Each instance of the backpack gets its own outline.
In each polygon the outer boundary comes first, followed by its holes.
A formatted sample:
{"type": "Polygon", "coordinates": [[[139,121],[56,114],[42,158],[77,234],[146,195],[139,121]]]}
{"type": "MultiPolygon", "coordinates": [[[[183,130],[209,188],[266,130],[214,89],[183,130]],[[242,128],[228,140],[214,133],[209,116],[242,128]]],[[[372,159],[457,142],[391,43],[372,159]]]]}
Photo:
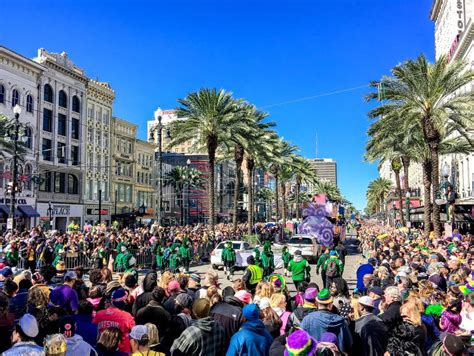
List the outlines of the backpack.
{"type": "Polygon", "coordinates": [[[336,261],[333,259],[331,259],[326,270],[326,276],[332,278],[337,277],[339,273],[336,261]]]}

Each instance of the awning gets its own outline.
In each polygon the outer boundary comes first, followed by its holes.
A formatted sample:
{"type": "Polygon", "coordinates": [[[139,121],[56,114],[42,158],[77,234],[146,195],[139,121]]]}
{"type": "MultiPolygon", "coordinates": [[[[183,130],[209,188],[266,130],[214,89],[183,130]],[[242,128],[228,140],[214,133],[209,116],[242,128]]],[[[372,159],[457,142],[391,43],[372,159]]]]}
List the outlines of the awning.
{"type": "Polygon", "coordinates": [[[29,217],[40,217],[40,215],[32,206],[26,205],[22,205],[18,206],[18,208],[23,214],[24,216],[29,217]]]}
{"type": "MultiPolygon", "coordinates": [[[[4,216],[2,217],[7,218],[9,217],[10,207],[5,205],[0,205],[0,216],[4,216]]],[[[16,218],[21,217],[23,216],[22,212],[21,212],[16,208],[14,213],[14,217],[16,218]]]]}

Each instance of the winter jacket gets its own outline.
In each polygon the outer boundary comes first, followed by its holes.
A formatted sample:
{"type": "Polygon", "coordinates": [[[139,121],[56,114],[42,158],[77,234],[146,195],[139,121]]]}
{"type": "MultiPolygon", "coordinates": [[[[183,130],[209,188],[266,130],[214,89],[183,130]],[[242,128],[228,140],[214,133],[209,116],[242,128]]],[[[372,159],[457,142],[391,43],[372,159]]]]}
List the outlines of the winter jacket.
{"type": "Polygon", "coordinates": [[[93,350],[92,355],[93,354],[96,354],[91,345],[84,341],[82,337],[80,335],[76,334],[76,335],[66,339],[67,343],[67,347],[66,356],[74,356],[78,355],[85,356],[91,355],[91,351],[93,350]]]}
{"type": "Polygon", "coordinates": [[[317,311],[317,310],[316,306],[307,304],[302,305],[304,306],[300,306],[295,309],[293,313],[290,314],[287,324],[286,329],[287,331],[295,327],[300,327],[302,320],[308,315],[313,312],[317,311]]]}
{"type": "Polygon", "coordinates": [[[231,337],[237,332],[240,327],[242,323],[242,310],[243,304],[237,298],[233,297],[225,297],[223,302],[219,302],[213,306],[210,311],[210,316],[215,320],[223,327],[225,335],[225,342],[226,350],[230,342],[231,337]]]}
{"type": "Polygon", "coordinates": [[[325,332],[330,332],[335,334],[338,339],[338,346],[341,351],[348,352],[352,344],[352,337],[346,320],[342,317],[325,310],[318,310],[318,311],[311,313],[304,318],[301,324],[301,328],[306,331],[317,340],[320,340],[321,335],[325,332]]]}
{"type": "Polygon", "coordinates": [[[355,355],[372,356],[376,356],[381,355],[385,352],[388,334],[386,326],[380,318],[371,313],[361,317],[354,322],[354,342],[351,354],[355,355]]]}
{"type": "Polygon", "coordinates": [[[137,325],[144,325],[149,322],[157,326],[159,332],[160,338],[164,337],[168,328],[168,324],[171,318],[171,316],[168,311],[165,310],[162,305],[157,302],[153,300],[145,307],[140,309],[137,314],[135,318],[137,325]]]}
{"type": "Polygon", "coordinates": [[[272,343],[273,339],[260,319],[255,321],[248,321],[244,323],[239,331],[232,336],[229,348],[226,354],[228,356],[237,356],[235,355],[244,356],[248,355],[251,356],[265,356],[269,354],[269,350],[272,343]]]}
{"type": "Polygon", "coordinates": [[[10,299],[9,310],[9,312],[13,313],[15,315],[15,319],[19,319],[25,314],[27,310],[27,306],[28,290],[24,289],[20,289],[16,295],[10,299]]]}
{"type": "Polygon", "coordinates": [[[147,306],[152,299],[152,293],[151,291],[149,292],[145,292],[139,295],[135,301],[134,302],[132,308],[132,315],[137,316],[139,311],[146,306],[147,306]]]}
{"type": "Polygon", "coordinates": [[[406,355],[420,356],[424,354],[423,353],[420,347],[415,340],[416,340],[418,336],[418,332],[416,327],[413,324],[403,321],[395,325],[393,330],[389,331],[389,336],[386,350],[391,356],[406,355]]]}
{"type": "Polygon", "coordinates": [[[171,348],[171,355],[176,356],[221,356],[225,352],[224,345],[224,330],[217,322],[208,317],[206,318],[197,320],[192,326],[183,331],[183,332],[179,338],[175,340],[171,348]]]}
{"type": "Polygon", "coordinates": [[[36,343],[32,342],[17,342],[13,347],[3,353],[2,356],[17,356],[21,355],[36,356],[44,356],[44,352],[43,348],[37,345],[36,343]]]}
{"type": "Polygon", "coordinates": [[[93,347],[95,347],[97,342],[98,330],[97,325],[92,323],[92,317],[86,315],[77,314],[73,315],[76,322],[76,334],[82,336],[83,340],[89,344],[93,347]]]}
{"type": "Polygon", "coordinates": [[[384,322],[388,328],[389,332],[398,324],[402,321],[401,315],[400,312],[401,302],[397,301],[393,301],[395,302],[392,302],[380,316],[380,317],[384,322]]]}
{"type": "Polygon", "coordinates": [[[439,340],[440,336],[440,332],[438,328],[437,324],[435,320],[432,315],[421,314],[421,318],[424,326],[425,326],[426,330],[425,351],[427,352],[433,345],[435,343],[439,340]]]}
{"type": "Polygon", "coordinates": [[[453,334],[457,331],[459,330],[459,326],[462,322],[462,318],[460,314],[450,312],[450,311],[446,310],[442,312],[440,320],[440,325],[441,331],[446,332],[453,334]]]}

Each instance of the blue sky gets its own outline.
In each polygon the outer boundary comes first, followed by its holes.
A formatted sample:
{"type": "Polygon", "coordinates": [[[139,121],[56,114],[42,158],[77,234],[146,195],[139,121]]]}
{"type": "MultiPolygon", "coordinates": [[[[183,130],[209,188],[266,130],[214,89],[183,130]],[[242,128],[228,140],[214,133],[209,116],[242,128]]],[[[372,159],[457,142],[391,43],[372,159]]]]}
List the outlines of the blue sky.
{"type": "Polygon", "coordinates": [[[377,176],[376,165],[362,162],[368,122],[366,114],[370,107],[363,99],[368,87],[279,106],[268,106],[292,100],[360,86],[387,73],[394,65],[423,53],[434,59],[434,24],[428,19],[432,0],[312,0],[260,1],[256,0],[142,1],[2,1],[2,29],[0,33],[0,43],[28,57],[35,57],[37,48],[43,47],[54,52],[66,51],[74,62],[85,70],[90,77],[109,82],[116,91],[114,115],[138,123],[140,139],[146,137],[146,123],[158,105],[164,109],[176,107],[176,99],[202,87],[224,88],[260,107],[266,106],[272,120],[277,122],[279,134],[301,147],[301,155],[315,157],[315,139],[318,135],[318,157],[332,157],[338,162],[338,181],[343,193],[359,208],[365,207],[365,192],[368,182],[377,176]]]}

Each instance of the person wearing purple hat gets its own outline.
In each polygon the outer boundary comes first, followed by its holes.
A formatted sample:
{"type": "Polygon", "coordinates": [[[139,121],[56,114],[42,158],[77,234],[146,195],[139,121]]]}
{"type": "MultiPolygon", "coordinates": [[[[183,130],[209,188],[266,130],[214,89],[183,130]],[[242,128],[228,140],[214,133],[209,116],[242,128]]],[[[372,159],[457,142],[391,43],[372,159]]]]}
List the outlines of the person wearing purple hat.
{"type": "Polygon", "coordinates": [[[313,338],[304,330],[296,330],[287,337],[285,349],[284,356],[296,356],[300,355],[309,356],[314,356],[317,354],[317,350],[318,342],[313,338]]]}
{"type": "Polygon", "coordinates": [[[313,337],[318,340],[324,332],[330,331],[335,333],[338,339],[338,347],[343,352],[348,352],[352,344],[352,339],[348,324],[347,323],[345,318],[331,312],[333,299],[328,289],[324,288],[318,293],[316,298],[316,302],[318,306],[318,310],[307,315],[302,321],[301,328],[309,333],[313,337]]]}
{"type": "Polygon", "coordinates": [[[316,297],[318,292],[318,288],[307,288],[304,294],[304,303],[302,306],[298,306],[290,315],[288,319],[286,330],[290,330],[291,328],[300,327],[301,323],[305,316],[317,310],[317,306],[315,303],[316,297]]]}
{"type": "Polygon", "coordinates": [[[338,355],[340,354],[340,351],[338,347],[338,340],[337,336],[333,333],[329,332],[324,332],[321,336],[319,342],[317,346],[317,350],[318,354],[325,355],[327,354],[338,355]]]}
{"type": "Polygon", "coordinates": [[[355,321],[353,334],[354,340],[352,351],[355,355],[372,356],[382,355],[386,350],[388,335],[388,331],[383,321],[372,313],[375,306],[374,300],[368,296],[362,296],[358,302],[358,311],[361,316],[355,321]]]}

